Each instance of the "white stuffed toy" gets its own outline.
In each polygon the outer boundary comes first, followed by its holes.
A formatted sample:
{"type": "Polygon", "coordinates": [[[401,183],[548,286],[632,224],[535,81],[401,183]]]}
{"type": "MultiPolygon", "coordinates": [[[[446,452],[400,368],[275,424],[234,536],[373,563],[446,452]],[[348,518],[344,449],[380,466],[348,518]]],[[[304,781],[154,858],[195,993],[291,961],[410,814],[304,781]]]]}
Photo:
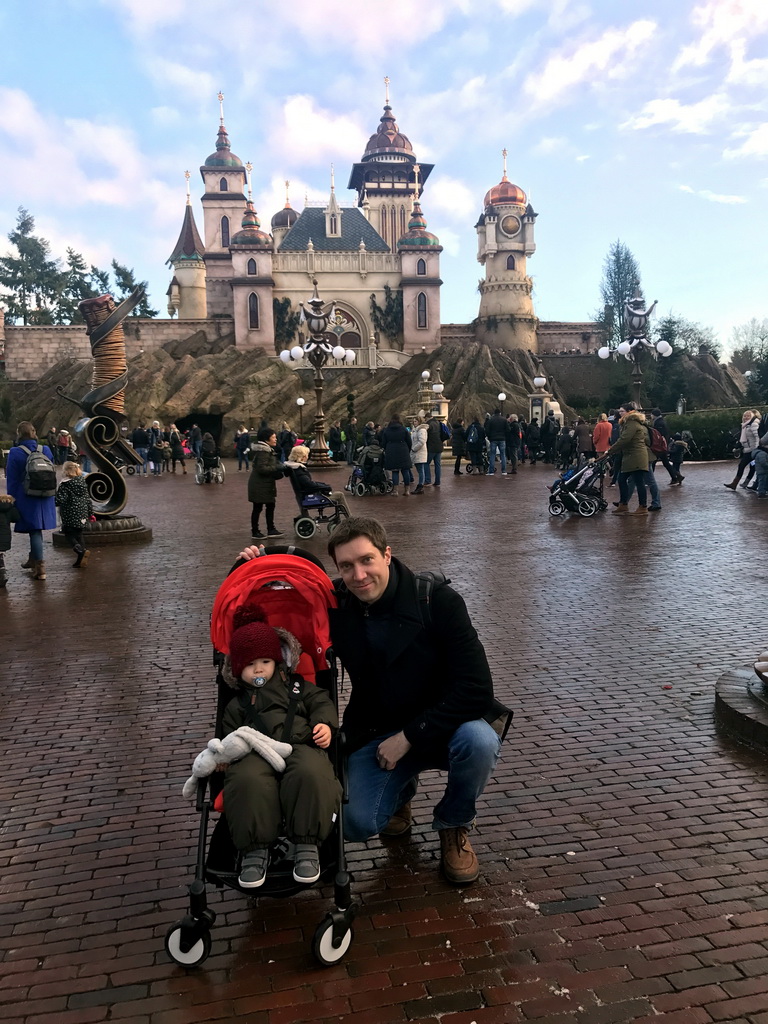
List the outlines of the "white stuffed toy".
{"type": "Polygon", "coordinates": [[[221,764],[228,764],[238,761],[251,752],[255,752],[265,759],[276,772],[283,772],[286,767],[285,760],[292,752],[292,745],[275,740],[248,726],[242,726],[220,740],[216,738],[211,739],[205,749],[198,754],[193,763],[191,777],[185,782],[182,793],[185,798],[194,798],[197,791],[197,780],[208,776],[221,764]]]}

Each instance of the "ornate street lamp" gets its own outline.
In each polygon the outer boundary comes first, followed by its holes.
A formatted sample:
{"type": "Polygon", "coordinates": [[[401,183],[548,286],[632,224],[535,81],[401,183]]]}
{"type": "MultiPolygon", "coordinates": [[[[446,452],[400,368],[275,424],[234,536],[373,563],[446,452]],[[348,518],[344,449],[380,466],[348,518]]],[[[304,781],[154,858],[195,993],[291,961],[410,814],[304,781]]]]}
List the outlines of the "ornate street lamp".
{"type": "Polygon", "coordinates": [[[300,431],[303,439],[303,408],[305,404],[305,400],[302,396],[296,399],[296,404],[299,410],[300,424],[300,431]]]}
{"type": "Polygon", "coordinates": [[[633,364],[632,375],[633,396],[637,409],[641,408],[642,370],[640,366],[640,355],[643,350],[648,351],[655,360],[660,356],[669,357],[673,350],[671,345],[665,340],[660,341],[654,345],[647,337],[648,321],[657,304],[656,300],[647,310],[643,310],[644,302],[637,288],[631,301],[625,303],[624,317],[629,335],[628,340],[624,340],[613,349],[607,345],[600,348],[597,354],[602,360],[611,357],[623,356],[633,364]]]}
{"type": "Polygon", "coordinates": [[[351,364],[355,358],[355,352],[338,345],[334,347],[325,335],[329,322],[335,314],[333,301],[324,305],[318,294],[318,282],[313,278],[313,294],[306,304],[301,304],[301,313],[300,322],[306,324],[309,334],[309,340],[288,350],[280,351],[280,359],[285,363],[298,362],[305,358],[314,369],[314,380],[316,400],[316,408],[314,424],[315,438],[309,445],[311,453],[307,464],[313,467],[336,468],[336,464],[330,460],[324,431],[325,419],[322,407],[322,397],[324,380],[322,370],[330,357],[351,364]]]}
{"type": "Polygon", "coordinates": [[[505,392],[500,392],[497,397],[497,399],[500,405],[501,414],[504,415],[504,404],[506,400],[507,396],[505,392]]]}

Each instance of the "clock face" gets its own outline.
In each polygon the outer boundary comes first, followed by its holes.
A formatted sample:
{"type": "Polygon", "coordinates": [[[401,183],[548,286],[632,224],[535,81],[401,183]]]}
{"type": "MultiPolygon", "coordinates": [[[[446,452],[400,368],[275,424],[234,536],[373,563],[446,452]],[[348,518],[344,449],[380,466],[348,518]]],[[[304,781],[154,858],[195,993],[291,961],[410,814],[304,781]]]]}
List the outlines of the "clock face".
{"type": "Polygon", "coordinates": [[[501,228],[504,233],[509,236],[514,236],[520,231],[521,225],[519,218],[513,215],[506,215],[501,222],[501,228]]]}

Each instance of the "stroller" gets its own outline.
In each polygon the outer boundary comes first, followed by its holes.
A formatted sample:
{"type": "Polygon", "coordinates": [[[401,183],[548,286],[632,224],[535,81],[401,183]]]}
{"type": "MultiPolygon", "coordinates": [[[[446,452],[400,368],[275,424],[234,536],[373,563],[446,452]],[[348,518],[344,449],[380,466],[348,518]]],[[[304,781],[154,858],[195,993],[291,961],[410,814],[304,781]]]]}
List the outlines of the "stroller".
{"type": "Polygon", "coordinates": [[[371,494],[386,494],[391,492],[393,488],[384,468],[384,450],[376,443],[357,449],[354,467],[345,489],[358,496],[363,496],[371,494]]]}
{"type": "MultiPolygon", "coordinates": [[[[326,688],[338,707],[338,683],[335,661],[330,646],[328,610],[337,606],[332,583],[318,559],[296,547],[268,547],[265,556],[237,564],[218,589],[211,617],[211,636],[214,647],[213,663],[217,671],[216,737],[222,738],[224,709],[234,694],[226,679],[225,652],[228,652],[233,616],[237,608],[252,601],[264,608],[269,625],[283,627],[295,636],[304,651],[294,667],[306,680],[326,688]]],[[[230,835],[223,803],[223,773],[215,772],[197,781],[196,808],[200,816],[195,876],[188,888],[190,901],[188,914],[169,929],[164,940],[167,954],[179,965],[189,968],[199,966],[211,953],[211,930],[216,914],[207,907],[206,882],[253,896],[253,891],[239,887],[238,854],[230,835]],[[221,812],[213,829],[206,855],[208,822],[211,812],[221,812]]],[[[347,873],[342,823],[343,806],[346,788],[333,830],[320,848],[321,881],[334,880],[334,905],[317,927],[312,944],[313,954],[323,966],[332,966],[346,954],[353,937],[352,922],[358,910],[351,897],[351,876],[347,873]]],[[[293,845],[286,839],[279,839],[270,848],[269,871],[258,896],[290,897],[308,888],[293,879],[293,845]]],[[[334,741],[329,749],[336,773],[344,785],[339,744],[334,741]]]]}
{"type": "Polygon", "coordinates": [[[467,452],[467,457],[470,461],[465,468],[466,473],[471,475],[473,473],[482,475],[488,472],[490,465],[488,450],[488,446],[484,445],[481,451],[467,452]]]}
{"type": "Polygon", "coordinates": [[[294,528],[297,536],[305,540],[311,538],[316,532],[319,525],[325,525],[330,535],[343,519],[349,516],[349,511],[345,504],[334,500],[324,489],[331,490],[330,484],[320,484],[317,492],[308,494],[302,492],[293,473],[289,473],[290,479],[299,508],[299,515],[294,518],[294,528]]]}
{"type": "Polygon", "coordinates": [[[589,462],[580,469],[568,469],[560,475],[550,488],[549,513],[553,516],[559,516],[567,511],[577,513],[580,517],[588,518],[607,508],[607,502],[604,497],[604,485],[605,465],[603,460],[589,462]]]}
{"type": "Polygon", "coordinates": [[[223,463],[220,457],[216,454],[211,454],[203,452],[196,462],[195,477],[195,483],[201,485],[205,483],[210,483],[223,484],[225,477],[225,471],[223,463]]]}

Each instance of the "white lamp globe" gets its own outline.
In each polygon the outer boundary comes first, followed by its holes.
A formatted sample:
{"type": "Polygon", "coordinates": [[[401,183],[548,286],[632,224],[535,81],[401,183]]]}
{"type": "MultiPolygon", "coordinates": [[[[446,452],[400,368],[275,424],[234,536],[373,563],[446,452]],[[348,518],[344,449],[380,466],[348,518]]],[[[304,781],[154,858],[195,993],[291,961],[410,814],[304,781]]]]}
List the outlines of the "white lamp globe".
{"type": "Polygon", "coordinates": [[[279,356],[282,361],[287,364],[291,358],[291,352],[287,350],[284,350],[280,352],[279,356]]]}
{"type": "Polygon", "coordinates": [[[667,345],[666,349],[661,353],[662,357],[667,357],[671,356],[673,350],[671,346],[667,345]]]}
{"type": "Polygon", "coordinates": [[[630,352],[631,346],[629,342],[624,341],[619,344],[617,348],[617,352],[622,355],[626,355],[630,352]]]}
{"type": "Polygon", "coordinates": [[[305,405],[305,400],[303,397],[299,397],[296,401],[297,406],[301,408],[305,405]]]}
{"type": "Polygon", "coordinates": [[[423,381],[427,381],[430,377],[430,371],[426,370],[422,372],[421,377],[423,381]]]}
{"type": "Polygon", "coordinates": [[[297,345],[292,348],[290,352],[291,357],[295,360],[300,360],[304,355],[304,350],[301,346],[297,345]]]}
{"type": "Polygon", "coordinates": [[[350,364],[355,361],[356,355],[353,350],[346,350],[344,357],[345,361],[350,364]]]}
{"type": "Polygon", "coordinates": [[[437,394],[441,394],[444,390],[444,384],[440,383],[432,384],[432,391],[437,394]]]}
{"type": "Polygon", "coordinates": [[[502,392],[500,392],[497,397],[497,398],[499,402],[503,402],[505,401],[507,397],[506,393],[502,392]]]}
{"type": "Polygon", "coordinates": [[[607,359],[610,355],[610,349],[606,346],[602,346],[598,351],[598,357],[602,359],[607,359]]]}
{"type": "Polygon", "coordinates": [[[332,350],[332,355],[334,359],[340,360],[345,358],[346,350],[341,346],[335,346],[332,350]]]}
{"type": "Polygon", "coordinates": [[[666,356],[670,355],[672,351],[672,347],[666,340],[662,340],[656,345],[657,350],[662,356],[666,356]]]}
{"type": "Polygon", "coordinates": [[[545,387],[547,382],[547,378],[543,376],[537,375],[533,380],[534,387],[541,388],[545,387]]]}

